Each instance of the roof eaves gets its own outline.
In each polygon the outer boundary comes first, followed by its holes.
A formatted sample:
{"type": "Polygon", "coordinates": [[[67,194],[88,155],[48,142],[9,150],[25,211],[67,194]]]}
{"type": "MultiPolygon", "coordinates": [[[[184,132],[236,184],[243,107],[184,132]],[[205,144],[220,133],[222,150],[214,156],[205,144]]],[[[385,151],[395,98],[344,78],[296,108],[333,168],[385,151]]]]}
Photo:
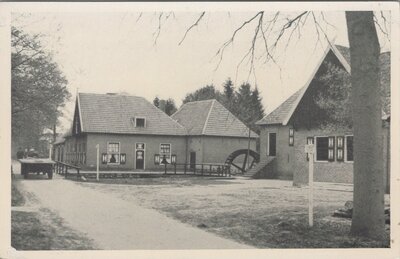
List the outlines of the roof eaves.
{"type": "Polygon", "coordinates": [[[339,50],[337,49],[336,45],[332,44],[330,44],[331,49],[336,56],[344,67],[349,74],[351,74],[351,67],[350,65],[339,50]]]}
{"type": "Polygon", "coordinates": [[[203,136],[205,134],[205,130],[207,126],[209,118],[215,102],[215,99],[213,99],[207,115],[207,117],[203,126],[202,133],[203,136]]]}
{"type": "Polygon", "coordinates": [[[84,132],[83,121],[81,111],[80,103],[79,92],[77,92],[77,97],[78,107],[80,122],[81,132],[84,132]]]}

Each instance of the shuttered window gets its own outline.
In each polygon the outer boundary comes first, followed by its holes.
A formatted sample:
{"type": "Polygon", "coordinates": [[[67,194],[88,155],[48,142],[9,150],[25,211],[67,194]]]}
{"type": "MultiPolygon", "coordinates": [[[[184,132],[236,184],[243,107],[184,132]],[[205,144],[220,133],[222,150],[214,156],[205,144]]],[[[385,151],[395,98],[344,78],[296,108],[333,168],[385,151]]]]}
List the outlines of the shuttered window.
{"type": "Polygon", "coordinates": [[[316,137],[316,161],[334,161],[335,156],[334,152],[335,148],[335,137],[316,137]]]}
{"type": "Polygon", "coordinates": [[[107,163],[110,164],[119,164],[120,162],[120,143],[114,142],[110,142],[108,143],[107,152],[107,163]]]}
{"type": "Polygon", "coordinates": [[[346,161],[351,162],[353,161],[353,136],[346,136],[346,161]]]}

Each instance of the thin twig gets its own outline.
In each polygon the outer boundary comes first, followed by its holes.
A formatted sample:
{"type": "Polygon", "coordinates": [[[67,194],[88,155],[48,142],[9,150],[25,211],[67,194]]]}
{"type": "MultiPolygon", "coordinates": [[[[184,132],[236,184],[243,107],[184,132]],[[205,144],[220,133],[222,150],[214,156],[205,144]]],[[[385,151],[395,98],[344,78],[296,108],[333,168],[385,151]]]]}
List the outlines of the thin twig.
{"type": "Polygon", "coordinates": [[[179,41],[178,45],[182,45],[181,44],[185,39],[187,35],[194,27],[198,26],[198,24],[202,19],[205,14],[205,12],[203,11],[198,18],[195,23],[194,23],[186,30],[184,35],[180,42],[179,41]]]}

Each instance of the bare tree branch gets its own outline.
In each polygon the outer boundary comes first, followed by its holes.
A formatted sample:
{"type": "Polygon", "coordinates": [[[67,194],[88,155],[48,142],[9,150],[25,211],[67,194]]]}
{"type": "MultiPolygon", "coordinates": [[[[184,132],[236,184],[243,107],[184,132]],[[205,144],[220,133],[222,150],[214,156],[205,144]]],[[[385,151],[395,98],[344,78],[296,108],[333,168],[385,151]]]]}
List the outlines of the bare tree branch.
{"type": "Polygon", "coordinates": [[[383,29],[378,20],[374,12],[373,17],[374,22],[377,26],[380,31],[386,36],[390,43],[390,38],[389,34],[387,30],[386,23],[386,18],[384,17],[382,12],[381,11],[381,16],[384,20],[384,23],[385,29],[383,29]]]}
{"type": "Polygon", "coordinates": [[[140,12],[140,13],[137,18],[135,22],[136,23],[140,20],[143,14],[143,12],[140,12]]]}
{"type": "Polygon", "coordinates": [[[154,42],[154,45],[158,44],[157,43],[158,38],[161,32],[161,21],[163,14],[163,12],[161,12],[158,17],[158,27],[155,33],[156,34],[154,42]]]}
{"type": "Polygon", "coordinates": [[[203,11],[198,18],[195,23],[194,23],[186,30],[184,35],[180,42],[179,41],[178,45],[182,45],[181,44],[185,39],[187,35],[191,30],[192,29],[197,26],[198,26],[198,24],[201,20],[205,14],[205,12],[203,11]]]}
{"type": "Polygon", "coordinates": [[[262,11],[260,12],[259,12],[251,18],[242,23],[242,25],[237,28],[233,33],[230,39],[227,41],[219,48],[214,57],[220,56],[220,58],[217,66],[215,70],[217,70],[219,66],[222,61],[224,52],[226,48],[227,47],[232,44],[238,32],[248,24],[252,22],[254,20],[259,16],[265,12],[262,11]]]}

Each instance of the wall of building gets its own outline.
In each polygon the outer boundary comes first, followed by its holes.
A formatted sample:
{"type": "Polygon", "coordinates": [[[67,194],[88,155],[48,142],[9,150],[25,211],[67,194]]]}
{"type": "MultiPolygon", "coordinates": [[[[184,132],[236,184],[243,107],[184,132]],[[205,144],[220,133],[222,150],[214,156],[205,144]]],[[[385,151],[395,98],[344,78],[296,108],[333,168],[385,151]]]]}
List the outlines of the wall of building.
{"type": "MultiPolygon", "coordinates": [[[[262,128],[260,135],[260,153],[261,159],[266,159],[268,156],[268,146],[269,144],[268,139],[269,133],[276,133],[276,153],[274,165],[274,169],[277,173],[277,177],[280,179],[292,179],[294,170],[295,162],[295,146],[289,146],[289,126],[275,125],[270,125],[262,128]]],[[[296,145],[296,133],[295,136],[295,140],[294,145],[296,145]]]]}
{"type": "Polygon", "coordinates": [[[78,165],[83,165],[86,159],[87,137],[84,133],[80,135],[66,137],[64,144],[63,150],[63,154],[62,161],[68,163],[78,165]]]}
{"type": "MultiPolygon", "coordinates": [[[[344,136],[353,134],[351,130],[344,128],[336,128],[314,129],[310,130],[304,129],[298,129],[294,131],[294,145],[289,147],[289,128],[292,126],[281,126],[277,125],[263,127],[260,136],[261,159],[267,158],[268,134],[269,132],[277,133],[277,153],[274,168],[279,178],[288,178],[293,177],[293,185],[302,185],[308,183],[308,163],[304,149],[307,142],[307,137],[326,136],[344,136]]],[[[331,162],[319,161],[314,160],[314,181],[322,182],[353,183],[353,162],[336,161],[336,139],[335,141],[335,160],[331,162]]],[[[388,192],[390,181],[390,134],[388,124],[382,130],[384,173],[384,180],[388,192]]]]}
{"type": "MultiPolygon", "coordinates": [[[[202,159],[202,163],[224,163],[228,156],[233,152],[240,149],[248,149],[248,138],[223,137],[203,136],[202,138],[203,152],[202,159]]],[[[256,152],[256,139],[250,139],[250,149],[256,152]]]]}
{"type": "Polygon", "coordinates": [[[192,136],[188,137],[188,158],[187,163],[190,163],[190,152],[196,152],[196,164],[204,163],[203,162],[203,151],[202,136],[192,136]]]}
{"type": "MultiPolygon", "coordinates": [[[[307,141],[307,137],[311,137],[320,136],[324,137],[333,136],[339,136],[352,135],[352,132],[346,129],[336,128],[335,130],[323,129],[318,129],[308,130],[302,129],[295,131],[295,168],[293,180],[294,185],[308,184],[308,163],[304,149],[307,141]]],[[[336,144],[335,146],[335,160],[331,162],[321,161],[316,161],[314,157],[314,181],[321,182],[353,183],[353,162],[337,161],[336,158],[336,144]]]]}
{"type": "Polygon", "coordinates": [[[171,144],[171,154],[175,154],[177,157],[177,163],[185,163],[186,147],[186,141],[185,137],[179,136],[168,136],[146,135],[130,135],[108,134],[88,134],[87,141],[87,159],[85,167],[87,169],[96,169],[96,145],[99,144],[100,148],[100,161],[102,153],[107,153],[107,142],[120,142],[120,153],[126,153],[126,163],[118,165],[100,164],[100,170],[135,170],[136,166],[135,151],[136,143],[145,143],[145,170],[163,170],[162,166],[158,166],[154,164],[154,155],[160,153],[160,143],[167,143],[171,144]]]}

